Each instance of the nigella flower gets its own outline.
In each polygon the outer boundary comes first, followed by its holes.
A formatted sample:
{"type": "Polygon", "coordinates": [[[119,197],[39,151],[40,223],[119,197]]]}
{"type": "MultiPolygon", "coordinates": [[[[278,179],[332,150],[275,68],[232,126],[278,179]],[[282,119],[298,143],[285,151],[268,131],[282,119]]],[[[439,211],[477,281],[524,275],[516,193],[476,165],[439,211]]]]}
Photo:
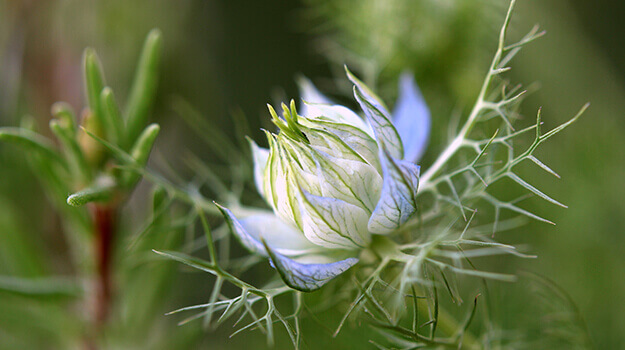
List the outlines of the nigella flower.
{"type": "Polygon", "coordinates": [[[364,119],[348,108],[335,104],[318,92],[308,80],[301,80],[300,87],[304,104],[298,113],[292,100],[290,108],[284,105],[282,118],[269,106],[273,121],[279,128],[279,133],[266,132],[270,148],[264,150],[251,141],[255,165],[254,173],[257,189],[274,211],[237,219],[229,209],[220,206],[228,225],[244,246],[254,253],[267,256],[286,284],[296,290],[309,291],[317,289],[358,262],[359,251],[369,247],[373,235],[384,235],[396,232],[417,210],[416,199],[420,168],[415,163],[421,156],[427,143],[430,125],[429,111],[410,74],[404,74],[400,81],[400,95],[392,117],[378,97],[347,70],[348,77],[354,85],[354,95],[364,114],[364,119]]]}

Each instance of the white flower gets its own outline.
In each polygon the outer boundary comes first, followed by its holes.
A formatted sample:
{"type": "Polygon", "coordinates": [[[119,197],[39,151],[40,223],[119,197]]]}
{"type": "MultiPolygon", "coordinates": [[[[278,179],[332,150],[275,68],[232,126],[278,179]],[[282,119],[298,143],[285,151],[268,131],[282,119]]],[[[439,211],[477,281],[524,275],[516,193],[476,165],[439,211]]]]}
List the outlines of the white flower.
{"type": "Polygon", "coordinates": [[[332,104],[306,79],[300,82],[304,104],[299,115],[292,100],[290,108],[284,105],[282,118],[269,106],[274,122],[279,128],[279,133],[267,133],[270,149],[263,149],[251,142],[255,165],[254,171],[257,188],[274,212],[236,219],[230,210],[220,207],[232,231],[249,250],[268,257],[287,285],[297,290],[310,291],[317,289],[358,262],[357,256],[359,251],[369,246],[372,234],[389,234],[401,227],[417,210],[416,202],[419,168],[414,162],[419,159],[427,143],[430,119],[429,112],[410,75],[403,75],[400,84],[400,96],[392,118],[379,98],[347,70],[348,78],[353,82],[355,98],[364,112],[365,119],[346,107],[332,104]]]}

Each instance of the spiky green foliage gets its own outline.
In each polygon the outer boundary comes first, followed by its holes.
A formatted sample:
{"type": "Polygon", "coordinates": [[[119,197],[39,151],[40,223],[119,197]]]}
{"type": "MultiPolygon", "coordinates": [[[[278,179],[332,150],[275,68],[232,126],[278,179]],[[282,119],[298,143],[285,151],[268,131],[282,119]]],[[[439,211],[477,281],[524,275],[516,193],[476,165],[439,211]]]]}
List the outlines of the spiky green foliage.
{"type": "MultiPolygon", "coordinates": [[[[254,329],[265,333],[268,344],[273,344],[278,322],[296,349],[306,347],[301,321],[307,313],[314,317],[317,309],[342,310],[343,318],[332,323],[336,335],[350,324],[369,325],[376,331],[370,342],[380,349],[511,347],[510,339],[501,340],[501,332],[479,309],[489,301],[487,287],[468,295],[465,286],[475,280],[515,281],[516,277],[489,265],[478,265],[475,260],[502,254],[533,258],[514,246],[496,241],[494,234],[522,225],[524,217],[551,222],[520,207],[519,200],[498,199],[489,186],[508,179],[530,194],[557,205],[563,205],[523,179],[516,167],[529,160],[548,173],[555,174],[536,154],[537,147],[575,121],[579,115],[562,125],[543,134],[540,111],[535,124],[517,127],[522,122],[518,107],[524,95],[520,87],[510,87],[502,78],[512,57],[525,45],[542,34],[536,28],[518,42],[507,46],[505,37],[512,9],[511,5],[500,34],[497,50],[475,103],[459,130],[453,130],[449,142],[421,176],[418,197],[419,215],[391,237],[375,236],[372,245],[361,254],[361,262],[346,276],[342,276],[313,294],[301,293],[283,285],[277,273],[252,254],[236,258],[228,228],[222,223],[220,211],[213,201],[228,207],[237,215],[247,216],[265,208],[258,198],[250,200],[251,168],[243,136],[233,143],[180,98],[173,99],[174,110],[191,124],[222,164],[206,164],[190,153],[181,158],[194,175],[192,182],[180,178],[164,164],[169,177],[145,166],[159,130],[158,125],[145,126],[150,103],[154,97],[160,36],[153,32],[146,42],[126,109],[121,109],[106,82],[100,62],[92,49],[85,52],[85,86],[89,106],[79,129],[70,108],[61,104],[53,106],[54,121],[49,125],[61,147],[28,129],[3,128],[0,138],[28,150],[36,174],[60,210],[77,271],[76,277],[55,276],[35,277],[1,276],[0,290],[10,296],[0,302],[0,310],[9,315],[17,311],[12,303],[21,298],[53,297],[56,302],[40,301],[34,310],[22,310],[22,317],[43,326],[38,332],[51,335],[51,343],[63,348],[75,346],[86,338],[81,319],[74,317],[71,306],[87,295],[82,282],[94,273],[94,261],[89,247],[94,220],[83,206],[118,205],[131,193],[141,177],[154,184],[152,206],[147,218],[121,244],[116,272],[120,282],[115,319],[95,341],[110,346],[129,347],[172,348],[197,335],[189,325],[178,329],[183,338],[157,331],[162,318],[153,313],[168,306],[164,295],[175,282],[174,268],[184,266],[205,273],[213,287],[201,293],[208,302],[173,310],[168,321],[182,313],[190,315],[180,321],[181,325],[197,319],[208,329],[230,322],[236,327],[233,336],[254,329]],[[263,278],[248,281],[250,270],[263,278]],[[534,133],[526,148],[520,140],[534,133]],[[506,210],[520,216],[504,219],[506,210]],[[204,237],[197,238],[196,226],[200,227],[204,237]],[[180,263],[176,266],[157,257],[180,263]]],[[[563,302],[557,305],[576,322],[556,322],[555,327],[583,339],[585,329],[569,299],[556,288],[551,288],[563,302]]],[[[293,105],[283,107],[284,120],[272,113],[274,124],[294,138],[306,138],[299,128],[297,112],[293,105]]],[[[29,326],[0,316],[0,322],[24,330],[29,326]]],[[[240,115],[232,115],[238,130],[248,129],[240,115]]],[[[386,59],[373,58],[384,66],[386,59]]]]}
{"type": "MultiPolygon", "coordinates": [[[[537,112],[536,122],[531,125],[518,127],[520,118],[519,105],[525,93],[520,86],[511,87],[501,76],[509,70],[508,64],[521,48],[542,35],[537,26],[518,41],[511,44],[506,43],[506,35],[514,5],[512,1],[500,32],[497,49],[473,107],[459,129],[453,131],[449,142],[421,176],[418,199],[421,204],[419,215],[392,237],[375,236],[370,248],[361,255],[361,260],[349,277],[341,278],[324,288],[330,299],[325,303],[345,310],[343,319],[336,324],[336,336],[349,320],[367,320],[383,339],[371,342],[380,349],[402,349],[447,347],[462,348],[481,348],[490,344],[497,330],[490,324],[480,328],[483,334],[473,334],[472,323],[476,322],[479,304],[486,298],[474,294],[464,316],[459,318],[442,307],[443,294],[447,294],[453,303],[461,305],[466,297],[463,293],[467,277],[479,280],[516,281],[515,275],[495,271],[492,267],[478,268],[474,259],[504,254],[525,258],[534,258],[511,245],[497,242],[494,234],[523,225],[523,217],[551,223],[546,219],[521,207],[518,202],[528,196],[511,200],[499,199],[489,191],[490,186],[505,179],[511,180],[529,193],[555,205],[564,206],[522,178],[516,171],[519,164],[528,161],[551,174],[558,176],[536,156],[536,148],[577,120],[587,107],[587,104],[569,121],[547,132],[542,131],[541,111],[537,112]],[[501,219],[505,210],[518,215],[508,219],[501,219]],[[532,135],[528,146],[523,147],[523,138],[532,135]]],[[[239,313],[241,318],[248,318],[251,322],[234,333],[251,328],[259,328],[267,333],[269,343],[273,333],[270,323],[275,319],[283,324],[296,348],[300,348],[299,311],[308,299],[298,292],[282,287],[275,274],[266,287],[252,287],[226,271],[219,265],[213,240],[209,237],[208,245],[211,259],[207,261],[170,252],[160,254],[216,276],[215,283],[208,303],[180,309],[174,312],[202,310],[187,320],[202,318],[212,320],[217,312],[220,322],[239,313]],[[274,297],[291,293],[298,308],[291,316],[284,318],[275,306],[274,297]],[[233,297],[222,291],[225,281],[241,289],[241,294],[233,297]],[[264,314],[257,315],[258,301],[265,301],[264,314]]],[[[284,106],[285,120],[272,111],[273,121],[280,129],[297,137],[296,114],[284,106]]],[[[244,215],[254,209],[241,206],[238,200],[226,196],[230,207],[244,215]]],[[[196,208],[210,209],[194,194],[183,191],[179,197],[198,201],[196,208]]],[[[229,193],[224,185],[213,185],[216,193],[229,193]]],[[[173,194],[179,189],[171,188],[173,194]]]]}
{"type": "Polygon", "coordinates": [[[366,82],[378,84],[378,92],[391,93],[397,76],[406,69],[417,73],[417,80],[434,89],[427,93],[431,96],[451,93],[451,98],[469,104],[482,78],[483,62],[489,55],[482,49],[491,43],[499,20],[495,13],[505,9],[506,2],[487,0],[456,0],[451,2],[391,0],[383,2],[372,0],[355,1],[347,0],[304,0],[310,6],[304,18],[317,36],[316,44],[322,54],[338,66],[346,63],[360,72],[366,82]]]}

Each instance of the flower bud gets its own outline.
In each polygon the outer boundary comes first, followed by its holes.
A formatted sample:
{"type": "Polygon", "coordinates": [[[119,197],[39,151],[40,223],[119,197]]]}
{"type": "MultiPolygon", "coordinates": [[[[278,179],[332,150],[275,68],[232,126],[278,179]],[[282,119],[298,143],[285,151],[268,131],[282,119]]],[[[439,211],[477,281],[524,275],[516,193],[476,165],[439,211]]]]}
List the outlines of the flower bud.
{"type": "MultiPolygon", "coordinates": [[[[288,106],[283,103],[281,116],[269,105],[272,120],[279,130],[275,133],[266,131],[269,149],[265,150],[252,143],[255,165],[254,171],[257,188],[274,213],[237,220],[228,209],[221,208],[233,231],[250,250],[269,257],[285,282],[293,288],[306,291],[316,289],[357,262],[357,252],[370,246],[373,234],[390,234],[397,231],[417,210],[416,199],[420,167],[413,163],[414,157],[422,153],[428,131],[416,133],[418,140],[411,139],[398,131],[391,120],[398,121],[410,130],[415,130],[407,114],[413,113],[413,123],[429,126],[429,113],[412,80],[402,82],[402,102],[395,108],[403,114],[391,116],[379,98],[348,71],[348,76],[354,84],[354,95],[365,115],[364,119],[346,107],[309,101],[302,107],[303,115],[298,114],[294,101],[288,106]],[[404,149],[411,158],[404,160],[404,149]],[[407,87],[412,96],[406,95],[407,87]]],[[[312,96],[327,101],[308,81],[304,81],[304,96],[312,96]]]]}

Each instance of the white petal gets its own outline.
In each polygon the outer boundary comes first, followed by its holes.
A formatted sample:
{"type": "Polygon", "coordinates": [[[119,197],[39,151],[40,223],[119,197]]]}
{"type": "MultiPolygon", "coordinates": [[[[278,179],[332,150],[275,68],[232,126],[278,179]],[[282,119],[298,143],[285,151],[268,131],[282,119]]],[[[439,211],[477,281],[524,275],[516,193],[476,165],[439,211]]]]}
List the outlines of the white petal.
{"type": "Polygon", "coordinates": [[[310,292],[318,289],[337,276],[346,271],[358,262],[358,258],[349,258],[338,261],[323,263],[302,263],[289,258],[278,253],[267,247],[272,264],[279,273],[285,284],[294,289],[306,292],[310,292]]]}
{"type": "Polygon", "coordinates": [[[231,231],[248,250],[259,255],[268,256],[262,241],[263,240],[277,252],[283,255],[294,256],[321,252],[324,249],[315,245],[308,241],[302,233],[296,228],[285,223],[272,213],[260,214],[254,215],[240,219],[237,219],[229,209],[216,204],[221,211],[231,231]]]}
{"type": "Polygon", "coordinates": [[[316,150],[323,152],[332,156],[366,163],[369,162],[341,138],[335,134],[323,128],[315,127],[310,128],[302,126],[302,131],[306,134],[309,141],[309,145],[316,150]]]}
{"type": "Polygon", "coordinates": [[[351,125],[364,131],[372,136],[372,131],[365,121],[357,114],[349,108],[339,105],[318,104],[310,103],[304,103],[307,107],[307,114],[302,113],[303,116],[309,119],[315,119],[324,120],[351,125]]]}
{"type": "Polygon", "coordinates": [[[312,149],[310,147],[285,139],[283,142],[283,147],[287,150],[288,160],[288,164],[293,174],[297,179],[297,183],[302,184],[307,191],[317,195],[321,195],[323,184],[322,178],[319,174],[319,166],[311,153],[312,149]]]}
{"type": "Polygon", "coordinates": [[[261,196],[265,197],[264,184],[263,178],[264,178],[265,171],[269,156],[269,150],[264,148],[259,147],[252,139],[248,138],[250,145],[253,157],[254,165],[254,179],[257,190],[261,196]]]}
{"type": "Polygon", "coordinates": [[[320,174],[323,178],[322,196],[340,199],[360,207],[370,212],[374,209],[379,197],[382,185],[382,178],[375,168],[365,163],[330,156],[317,151],[317,157],[320,167],[324,171],[320,174]]]}
{"type": "Polygon", "coordinates": [[[360,207],[370,213],[374,208],[378,200],[382,185],[382,178],[376,169],[361,159],[355,160],[332,156],[324,152],[315,149],[311,146],[284,140],[284,146],[293,157],[289,163],[298,182],[305,190],[314,195],[339,199],[360,207]]]}
{"type": "Polygon", "coordinates": [[[315,103],[330,104],[333,102],[320,92],[308,78],[304,77],[297,78],[297,84],[299,88],[301,100],[304,102],[299,109],[299,114],[304,116],[308,116],[308,107],[305,103],[315,103]]]}
{"type": "Polygon", "coordinates": [[[419,178],[419,166],[407,161],[393,159],[391,155],[381,147],[380,154],[384,181],[380,199],[369,221],[368,226],[369,231],[373,233],[382,234],[393,232],[408,220],[417,210],[416,198],[419,178]]]}
{"type": "Polygon", "coordinates": [[[379,161],[378,146],[375,140],[368,134],[360,129],[350,125],[341,123],[317,120],[311,122],[316,128],[320,128],[333,134],[341,140],[356,152],[371,165],[375,167],[381,175],[381,167],[379,161]]]}
{"type": "Polygon", "coordinates": [[[409,161],[416,162],[420,159],[427,145],[431,126],[431,119],[430,112],[417,86],[411,73],[406,72],[400,77],[399,88],[399,97],[393,113],[393,122],[402,140],[404,148],[404,159],[409,161]]]}
{"type": "Polygon", "coordinates": [[[317,196],[311,194],[301,190],[299,198],[300,198],[302,217],[303,231],[307,239],[315,244],[329,248],[341,248],[345,249],[364,248],[370,243],[370,235],[367,228],[369,216],[364,210],[359,207],[337,199],[317,196]]]}
{"type": "Polygon", "coordinates": [[[269,136],[270,149],[270,153],[264,181],[266,198],[269,203],[273,208],[275,213],[283,220],[301,228],[301,222],[297,200],[295,200],[295,185],[288,157],[280,143],[276,140],[274,136],[269,136]]]}

